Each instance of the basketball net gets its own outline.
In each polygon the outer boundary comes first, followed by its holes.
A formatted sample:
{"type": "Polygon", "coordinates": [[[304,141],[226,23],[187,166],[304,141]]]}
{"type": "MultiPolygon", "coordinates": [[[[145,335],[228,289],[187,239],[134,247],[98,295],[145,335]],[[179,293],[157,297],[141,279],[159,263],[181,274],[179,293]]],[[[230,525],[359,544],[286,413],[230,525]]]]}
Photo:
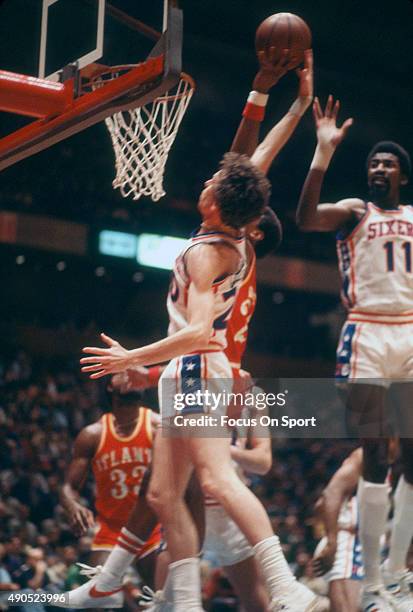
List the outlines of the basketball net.
{"type": "Polygon", "coordinates": [[[140,107],[123,111],[104,119],[111,137],[114,150],[116,175],[112,186],[119,189],[123,197],[132,196],[135,201],[144,196],[150,196],[153,201],[157,201],[165,195],[163,183],[166,161],[180,125],[194,91],[194,83],[188,75],[182,73],[180,81],[173,90],[140,107]]]}

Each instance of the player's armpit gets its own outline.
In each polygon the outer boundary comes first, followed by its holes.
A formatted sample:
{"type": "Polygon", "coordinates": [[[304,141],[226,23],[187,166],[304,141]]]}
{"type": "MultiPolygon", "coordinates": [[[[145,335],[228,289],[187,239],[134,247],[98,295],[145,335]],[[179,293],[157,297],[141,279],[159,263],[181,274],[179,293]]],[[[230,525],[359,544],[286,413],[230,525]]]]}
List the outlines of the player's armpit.
{"type": "Polygon", "coordinates": [[[320,232],[335,231],[341,228],[348,227],[352,224],[356,225],[361,215],[360,207],[364,207],[364,203],[360,200],[355,198],[350,198],[341,200],[334,204],[332,203],[318,204],[313,214],[310,216],[303,215],[297,216],[297,224],[302,231],[315,231],[320,232]]]}

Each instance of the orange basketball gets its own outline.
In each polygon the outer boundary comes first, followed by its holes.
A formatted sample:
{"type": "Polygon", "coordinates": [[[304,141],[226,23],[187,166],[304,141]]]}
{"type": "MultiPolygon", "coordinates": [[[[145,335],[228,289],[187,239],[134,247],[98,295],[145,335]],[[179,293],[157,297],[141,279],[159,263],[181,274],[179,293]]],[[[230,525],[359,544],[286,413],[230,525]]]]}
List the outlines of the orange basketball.
{"type": "Polygon", "coordinates": [[[296,62],[294,68],[303,62],[305,50],[311,48],[312,41],[312,37],[310,29],[303,19],[294,14],[288,13],[277,13],[264,20],[257,29],[255,43],[257,52],[263,50],[267,50],[271,47],[275,47],[276,51],[276,61],[281,55],[283,49],[290,49],[289,57],[296,62]]]}

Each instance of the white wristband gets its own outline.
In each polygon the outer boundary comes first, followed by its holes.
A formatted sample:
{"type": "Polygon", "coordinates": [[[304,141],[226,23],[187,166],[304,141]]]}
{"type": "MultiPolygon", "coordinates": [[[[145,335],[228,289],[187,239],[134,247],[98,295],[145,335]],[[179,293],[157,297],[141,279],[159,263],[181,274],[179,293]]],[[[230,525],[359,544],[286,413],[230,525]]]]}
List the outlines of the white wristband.
{"type": "Polygon", "coordinates": [[[257,106],[265,107],[267,103],[269,96],[268,94],[261,93],[257,91],[254,90],[249,93],[247,101],[249,103],[251,103],[257,106]]]}
{"type": "Polygon", "coordinates": [[[310,105],[312,101],[312,96],[306,97],[298,97],[293,103],[290,108],[288,112],[299,117],[302,117],[310,105]]]}

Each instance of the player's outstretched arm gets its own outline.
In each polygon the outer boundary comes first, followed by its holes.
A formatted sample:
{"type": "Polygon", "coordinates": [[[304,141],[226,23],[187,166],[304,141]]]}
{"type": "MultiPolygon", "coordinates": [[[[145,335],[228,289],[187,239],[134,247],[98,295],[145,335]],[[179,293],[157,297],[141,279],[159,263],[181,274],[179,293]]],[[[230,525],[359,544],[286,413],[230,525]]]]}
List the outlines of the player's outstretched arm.
{"type": "Polygon", "coordinates": [[[71,463],[69,465],[61,492],[60,499],[62,505],[66,511],[72,528],[77,535],[84,535],[90,527],[94,527],[94,520],[93,513],[79,502],[79,494],[86,479],[91,462],[97,447],[99,436],[96,431],[96,424],[85,428],[79,433],[74,443],[73,456],[71,463]]]}
{"type": "Polygon", "coordinates": [[[362,202],[354,197],[340,201],[335,204],[319,204],[321,190],[325,173],[328,168],[337,146],[342,141],[354,119],[347,119],[341,127],[337,127],[337,117],[340,105],[338,100],[334,101],[332,96],[330,95],[323,113],[318,98],[314,99],[313,112],[317,135],[317,145],[313,159],[301,193],[297,209],[296,220],[300,229],[304,231],[333,231],[345,225],[351,221],[354,215],[354,208],[362,202]]]}
{"type": "Polygon", "coordinates": [[[215,245],[204,244],[196,246],[189,251],[186,260],[187,268],[191,281],[188,292],[188,325],[179,331],[159,341],[137,349],[127,350],[118,342],[104,334],[100,335],[108,348],[92,347],[84,347],[83,352],[93,356],[81,358],[82,371],[89,374],[92,379],[100,378],[106,375],[124,371],[135,366],[150,365],[171,360],[175,357],[207,348],[212,329],[214,313],[214,299],[213,284],[215,279],[222,275],[231,272],[228,268],[229,262],[232,252],[223,257],[222,250],[231,251],[226,247],[219,247],[215,245]]]}
{"type": "Polygon", "coordinates": [[[361,474],[362,464],[362,449],[358,448],[345,460],[339,469],[334,475],[320,497],[316,504],[316,511],[324,524],[327,540],[327,544],[321,552],[313,561],[313,565],[316,575],[322,575],[331,569],[335,556],[337,546],[338,520],[341,507],[345,499],[353,494],[361,474]]]}
{"type": "Polygon", "coordinates": [[[313,98],[313,57],[312,50],[306,50],[305,55],[304,68],[296,71],[299,78],[299,85],[298,96],[286,114],[270,131],[251,157],[251,161],[255,164],[266,174],[277,155],[291,137],[302,117],[311,103],[313,98]]]}
{"type": "Polygon", "coordinates": [[[265,114],[265,109],[268,99],[268,91],[292,68],[292,62],[289,56],[289,49],[284,49],[280,58],[276,60],[279,51],[274,47],[269,48],[258,52],[258,56],[260,67],[253,81],[252,90],[249,95],[246,105],[243,111],[243,117],[240,124],[233,141],[230,151],[248,155],[250,157],[254,152],[258,144],[260,126],[265,114]]]}

